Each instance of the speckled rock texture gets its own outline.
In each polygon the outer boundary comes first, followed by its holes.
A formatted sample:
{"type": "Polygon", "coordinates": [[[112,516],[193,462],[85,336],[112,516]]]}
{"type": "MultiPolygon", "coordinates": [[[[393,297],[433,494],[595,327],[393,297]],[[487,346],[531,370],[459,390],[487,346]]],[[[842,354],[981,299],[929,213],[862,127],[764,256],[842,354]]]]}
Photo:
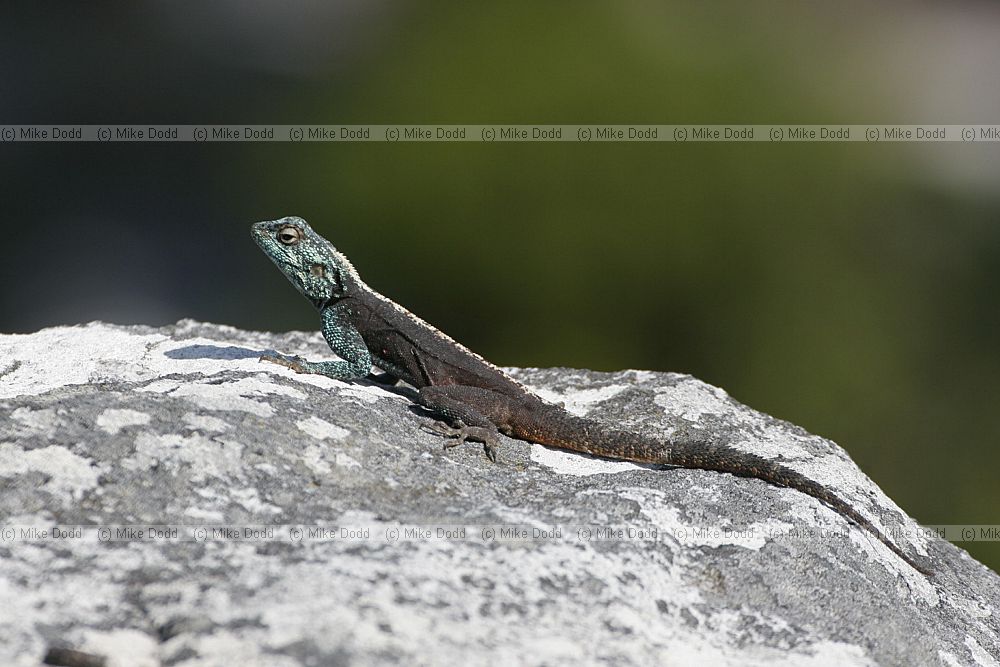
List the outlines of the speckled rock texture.
{"type": "Polygon", "coordinates": [[[505,438],[500,464],[491,464],[476,443],[445,450],[442,439],[419,428],[433,420],[409,400],[406,389],[302,375],[257,360],[266,351],[330,359],[322,337],[313,333],[268,334],[186,321],[160,329],[92,324],[0,338],[0,665],[36,666],[50,650],[70,649],[106,659],[108,665],[147,666],[413,664],[922,665],[996,665],[1000,649],[1000,578],[960,549],[926,534],[869,480],[837,445],[735,402],[725,392],[684,375],[638,371],[607,373],[560,369],[513,371],[518,379],[577,414],[666,435],[681,427],[784,462],[838,491],[909,551],[929,558],[937,574],[926,578],[818,501],[791,490],[715,472],[648,467],[594,459],[505,438]]]}

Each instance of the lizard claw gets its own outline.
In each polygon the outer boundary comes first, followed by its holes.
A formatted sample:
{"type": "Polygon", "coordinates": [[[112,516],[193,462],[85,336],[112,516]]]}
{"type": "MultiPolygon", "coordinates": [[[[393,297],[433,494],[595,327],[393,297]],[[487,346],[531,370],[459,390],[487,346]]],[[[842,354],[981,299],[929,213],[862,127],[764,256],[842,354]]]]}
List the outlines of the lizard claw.
{"type": "Polygon", "coordinates": [[[269,362],[289,368],[298,373],[306,373],[307,371],[301,362],[304,360],[297,356],[289,358],[269,354],[265,354],[259,358],[259,362],[269,362]]]}
{"type": "Polygon", "coordinates": [[[433,425],[421,424],[421,430],[448,438],[444,445],[445,449],[456,447],[472,440],[484,442],[484,451],[492,463],[498,463],[497,453],[499,449],[499,440],[495,433],[485,428],[467,426],[459,420],[454,427],[442,421],[436,421],[433,425]]]}
{"type": "Polygon", "coordinates": [[[487,456],[493,464],[499,463],[498,462],[497,452],[499,448],[499,443],[496,438],[492,438],[491,441],[484,442],[484,450],[487,456]]]}
{"type": "Polygon", "coordinates": [[[423,423],[420,425],[420,429],[426,432],[448,438],[456,438],[460,436],[459,429],[453,428],[444,422],[442,421],[437,421],[430,425],[423,423]]]}

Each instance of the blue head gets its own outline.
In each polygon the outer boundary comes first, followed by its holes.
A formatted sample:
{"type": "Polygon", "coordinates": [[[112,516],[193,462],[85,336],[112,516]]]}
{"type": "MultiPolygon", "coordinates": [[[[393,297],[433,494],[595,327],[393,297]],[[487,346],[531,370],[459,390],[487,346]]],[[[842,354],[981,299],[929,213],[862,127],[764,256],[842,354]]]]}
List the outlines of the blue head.
{"type": "Polygon", "coordinates": [[[292,216],[276,220],[259,222],[252,225],[251,232],[254,241],[296,288],[319,309],[331,299],[346,296],[349,283],[357,279],[357,274],[348,260],[333,247],[331,243],[315,232],[302,218],[292,216]]]}

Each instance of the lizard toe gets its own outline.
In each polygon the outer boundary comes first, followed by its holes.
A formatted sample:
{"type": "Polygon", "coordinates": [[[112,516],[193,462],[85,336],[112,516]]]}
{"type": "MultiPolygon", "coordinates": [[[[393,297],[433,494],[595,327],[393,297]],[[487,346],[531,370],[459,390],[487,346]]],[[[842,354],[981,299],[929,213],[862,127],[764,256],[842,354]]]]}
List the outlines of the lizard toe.
{"type": "Polygon", "coordinates": [[[484,443],[484,449],[487,456],[492,463],[499,463],[497,454],[499,449],[499,442],[495,441],[489,442],[484,443]]]}
{"type": "Polygon", "coordinates": [[[302,360],[298,357],[287,358],[274,355],[265,354],[260,357],[258,361],[272,363],[286,367],[299,373],[303,373],[307,372],[301,362],[302,360]]]}

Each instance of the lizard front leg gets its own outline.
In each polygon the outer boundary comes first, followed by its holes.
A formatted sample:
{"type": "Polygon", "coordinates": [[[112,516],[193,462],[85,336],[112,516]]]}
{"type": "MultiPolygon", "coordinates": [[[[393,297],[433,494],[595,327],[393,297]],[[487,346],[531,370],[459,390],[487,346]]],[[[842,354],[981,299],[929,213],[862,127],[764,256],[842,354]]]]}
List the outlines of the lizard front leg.
{"type": "Polygon", "coordinates": [[[342,360],[334,361],[312,362],[298,358],[288,359],[271,355],[262,355],[260,360],[283,365],[299,373],[311,373],[324,375],[339,380],[350,380],[366,377],[372,369],[372,358],[362,337],[356,328],[351,324],[347,314],[335,305],[321,309],[322,331],[325,339],[330,347],[342,360]]]}

